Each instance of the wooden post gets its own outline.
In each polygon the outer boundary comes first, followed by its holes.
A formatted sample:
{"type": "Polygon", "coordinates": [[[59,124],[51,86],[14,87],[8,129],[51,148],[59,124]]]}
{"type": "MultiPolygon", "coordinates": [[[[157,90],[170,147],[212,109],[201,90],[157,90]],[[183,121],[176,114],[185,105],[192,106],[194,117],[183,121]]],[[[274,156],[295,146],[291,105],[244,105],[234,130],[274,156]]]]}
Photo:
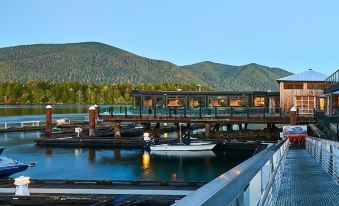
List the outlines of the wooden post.
{"type": "Polygon", "coordinates": [[[96,104],[92,106],[96,107],[95,108],[95,116],[96,122],[99,117],[99,106],[96,104]]]}
{"type": "Polygon", "coordinates": [[[211,136],[211,123],[209,122],[207,123],[205,123],[205,138],[210,138],[211,136]]]}
{"type": "Polygon", "coordinates": [[[47,104],[45,113],[46,115],[46,132],[49,136],[51,134],[52,130],[52,108],[53,110],[52,106],[48,105],[47,104]]]}
{"type": "Polygon", "coordinates": [[[292,125],[296,125],[297,123],[297,109],[294,107],[293,106],[290,110],[290,124],[292,125]]]}
{"type": "Polygon", "coordinates": [[[121,128],[120,121],[115,121],[114,124],[114,137],[117,138],[121,138],[121,128]]]}
{"type": "Polygon", "coordinates": [[[96,114],[96,108],[93,106],[92,105],[89,109],[89,136],[92,137],[90,136],[95,136],[95,130],[96,114]]]}

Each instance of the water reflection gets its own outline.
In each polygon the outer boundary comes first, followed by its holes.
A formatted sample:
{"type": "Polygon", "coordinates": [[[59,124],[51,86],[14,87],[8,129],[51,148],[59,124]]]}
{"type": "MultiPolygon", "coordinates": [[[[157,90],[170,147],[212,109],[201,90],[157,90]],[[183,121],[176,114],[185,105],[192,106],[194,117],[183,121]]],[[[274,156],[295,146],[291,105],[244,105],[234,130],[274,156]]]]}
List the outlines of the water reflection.
{"type": "Polygon", "coordinates": [[[89,149],[88,152],[88,159],[91,164],[94,164],[96,160],[96,153],[95,149],[89,149]]]}
{"type": "Polygon", "coordinates": [[[78,149],[75,149],[74,152],[75,156],[78,157],[82,156],[82,148],[78,149]]]}
{"type": "Polygon", "coordinates": [[[141,168],[145,169],[148,169],[150,167],[150,163],[151,159],[150,154],[148,151],[144,151],[143,155],[142,156],[142,163],[143,167],[141,168]]]}
{"type": "Polygon", "coordinates": [[[114,151],[114,160],[117,161],[121,160],[121,152],[120,148],[115,148],[114,151]]]}
{"type": "Polygon", "coordinates": [[[75,179],[140,180],[192,181],[208,181],[221,174],[251,156],[252,152],[237,152],[233,153],[229,151],[201,151],[197,152],[191,151],[175,152],[171,151],[161,152],[152,151],[151,153],[135,149],[115,149],[59,148],[39,147],[34,144],[34,140],[40,136],[40,132],[29,132],[17,133],[0,134],[0,144],[6,147],[3,155],[11,156],[23,162],[38,162],[37,167],[28,169],[24,172],[15,174],[11,177],[16,177],[22,175],[29,176],[33,178],[52,179],[75,179]],[[67,172],[64,171],[67,167],[67,172]]]}
{"type": "Polygon", "coordinates": [[[52,156],[52,149],[50,148],[45,148],[45,155],[48,157],[52,156]]]}

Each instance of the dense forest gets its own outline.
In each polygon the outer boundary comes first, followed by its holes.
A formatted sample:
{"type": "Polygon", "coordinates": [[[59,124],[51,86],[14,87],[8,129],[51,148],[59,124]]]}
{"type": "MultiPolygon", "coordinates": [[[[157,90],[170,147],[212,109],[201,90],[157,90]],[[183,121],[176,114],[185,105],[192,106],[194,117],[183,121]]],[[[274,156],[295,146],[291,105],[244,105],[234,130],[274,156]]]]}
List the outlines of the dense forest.
{"type": "MultiPolygon", "coordinates": [[[[50,81],[30,81],[26,83],[13,82],[15,83],[0,83],[0,104],[44,104],[48,103],[53,104],[117,104],[131,104],[131,99],[130,91],[138,89],[139,90],[161,90],[174,91],[178,89],[185,91],[194,91],[198,89],[197,84],[180,84],[171,82],[156,84],[89,84],[72,81],[61,83],[54,83],[50,81]]],[[[202,88],[205,90],[210,90],[207,88],[202,88]]]]}
{"type": "Polygon", "coordinates": [[[25,83],[29,81],[43,81],[48,80],[57,83],[71,81],[75,81],[90,84],[147,84],[145,83],[157,84],[165,82],[188,83],[195,83],[210,87],[216,90],[233,91],[265,91],[267,90],[278,91],[278,85],[276,79],[290,75],[291,73],[282,69],[269,67],[257,64],[249,64],[241,66],[235,66],[210,62],[204,62],[183,66],[179,66],[167,61],[157,60],[142,57],[127,51],[105,44],[94,42],[86,42],[82,43],[56,44],[39,44],[0,48],[0,82],[18,82],[25,83]]]}

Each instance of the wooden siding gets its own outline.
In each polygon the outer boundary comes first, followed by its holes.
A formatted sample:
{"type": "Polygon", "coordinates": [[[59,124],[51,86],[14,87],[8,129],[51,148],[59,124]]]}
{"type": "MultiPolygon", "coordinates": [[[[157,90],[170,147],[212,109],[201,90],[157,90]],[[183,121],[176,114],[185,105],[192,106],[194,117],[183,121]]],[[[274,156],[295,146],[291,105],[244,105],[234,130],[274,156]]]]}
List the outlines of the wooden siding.
{"type": "MultiPolygon", "coordinates": [[[[284,84],[286,83],[291,84],[291,82],[280,82],[280,106],[282,109],[283,113],[289,113],[289,111],[294,105],[295,97],[298,96],[313,96],[317,97],[322,95],[323,94],[323,90],[321,89],[308,89],[308,82],[303,82],[303,89],[284,89],[284,84]]],[[[315,83],[311,82],[309,83],[313,84],[315,83]]],[[[323,83],[317,83],[320,84],[325,84],[323,83]]]]}

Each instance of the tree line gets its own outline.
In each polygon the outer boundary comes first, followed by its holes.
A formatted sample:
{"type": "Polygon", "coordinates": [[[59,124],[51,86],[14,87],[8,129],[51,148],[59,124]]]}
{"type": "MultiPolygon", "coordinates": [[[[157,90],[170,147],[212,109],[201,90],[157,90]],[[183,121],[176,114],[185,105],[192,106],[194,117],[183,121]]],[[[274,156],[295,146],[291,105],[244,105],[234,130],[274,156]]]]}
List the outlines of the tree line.
{"type": "MultiPolygon", "coordinates": [[[[174,91],[178,89],[185,91],[194,91],[198,90],[197,84],[177,83],[170,82],[155,84],[128,84],[130,83],[122,84],[96,84],[90,83],[88,84],[75,81],[72,81],[60,83],[56,83],[49,81],[29,81],[25,83],[14,82],[10,83],[0,83],[0,104],[96,104],[129,104],[133,101],[130,92],[133,90],[155,90],[174,91]]],[[[208,87],[203,89],[208,90],[208,87]]]]}

